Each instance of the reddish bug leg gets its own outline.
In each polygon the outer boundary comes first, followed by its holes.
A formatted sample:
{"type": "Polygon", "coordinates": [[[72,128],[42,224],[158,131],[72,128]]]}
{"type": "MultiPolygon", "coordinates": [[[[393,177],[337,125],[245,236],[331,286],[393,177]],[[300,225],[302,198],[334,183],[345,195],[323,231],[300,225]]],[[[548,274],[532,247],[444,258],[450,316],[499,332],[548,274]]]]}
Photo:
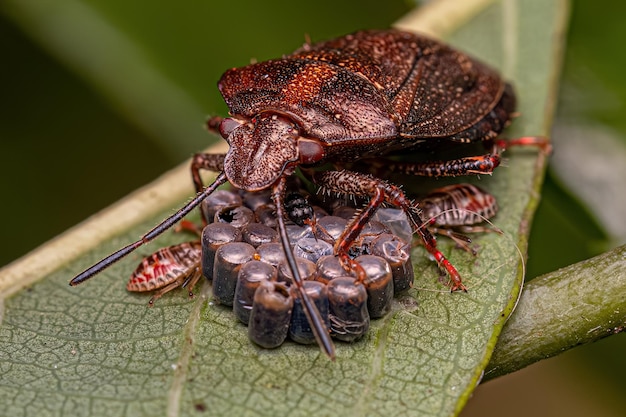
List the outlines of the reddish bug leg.
{"type": "Polygon", "coordinates": [[[420,163],[412,162],[397,162],[393,161],[388,164],[388,169],[393,172],[410,175],[433,177],[456,176],[463,176],[477,174],[491,174],[500,164],[501,159],[499,153],[491,153],[483,155],[467,157],[450,160],[440,161],[429,161],[420,163]]]}
{"type": "Polygon", "coordinates": [[[435,259],[440,267],[446,271],[452,282],[450,286],[452,291],[462,290],[466,292],[466,288],[463,284],[460,275],[456,269],[437,248],[435,239],[425,226],[420,216],[419,210],[415,204],[409,200],[399,188],[382,180],[366,174],[343,170],[344,171],[327,171],[314,174],[314,181],[321,186],[324,192],[335,192],[359,196],[366,196],[372,198],[367,206],[356,215],[349,223],[344,232],[337,241],[334,248],[339,255],[346,254],[349,248],[358,236],[364,226],[383,202],[399,207],[404,210],[412,224],[414,231],[418,233],[425,247],[435,259]]]}
{"type": "Polygon", "coordinates": [[[205,126],[209,132],[220,134],[220,125],[224,119],[220,116],[214,116],[209,118],[206,122],[205,126]]]}
{"type": "Polygon", "coordinates": [[[200,236],[202,231],[200,227],[195,223],[191,221],[184,219],[176,226],[175,225],[175,230],[177,233],[186,232],[192,233],[198,236],[200,236]]]}
{"type": "Polygon", "coordinates": [[[496,139],[494,144],[500,152],[501,152],[511,147],[515,147],[519,146],[528,147],[528,146],[535,147],[539,149],[545,154],[550,154],[552,151],[552,146],[548,138],[540,136],[528,136],[511,139],[496,139]]]}
{"type": "Polygon", "coordinates": [[[512,147],[516,147],[521,146],[526,147],[530,146],[539,148],[544,153],[549,154],[552,149],[551,145],[547,138],[535,136],[512,139],[497,139],[493,142],[494,146],[492,153],[449,160],[418,162],[401,162],[386,160],[384,162],[385,169],[393,172],[407,175],[411,175],[433,177],[448,177],[463,176],[479,174],[492,174],[495,169],[500,165],[502,152],[512,147]]]}

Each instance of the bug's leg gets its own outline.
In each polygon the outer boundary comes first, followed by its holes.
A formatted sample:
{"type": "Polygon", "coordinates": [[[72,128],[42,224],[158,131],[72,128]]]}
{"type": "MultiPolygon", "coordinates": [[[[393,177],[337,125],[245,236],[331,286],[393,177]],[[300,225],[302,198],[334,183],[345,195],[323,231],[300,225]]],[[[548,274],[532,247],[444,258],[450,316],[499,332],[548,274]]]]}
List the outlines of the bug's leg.
{"type": "Polygon", "coordinates": [[[184,277],[182,277],[174,281],[164,287],[163,287],[156,291],[150,299],[148,303],[150,307],[152,307],[156,301],[160,298],[165,294],[173,290],[182,286],[183,284],[184,277]]]}
{"type": "Polygon", "coordinates": [[[312,217],[311,219],[306,219],[303,223],[311,228],[313,236],[316,240],[318,239],[328,242],[326,243],[334,244],[335,240],[329,232],[322,226],[318,223],[316,218],[312,217]]]}
{"type": "Polygon", "coordinates": [[[202,229],[196,224],[194,222],[187,220],[183,219],[176,227],[175,230],[177,233],[180,232],[188,232],[193,234],[197,236],[201,236],[202,229]]]}
{"type": "Polygon", "coordinates": [[[154,239],[173,226],[198,206],[221,185],[227,181],[226,175],[222,172],[217,177],[214,182],[199,193],[189,202],[175,213],[163,221],[158,225],[140,238],[140,239],[118,250],[82,272],[76,276],[70,281],[70,285],[74,286],[79,284],[105,269],[134,251],[138,248],[154,239]]]}
{"type": "Polygon", "coordinates": [[[455,242],[457,246],[476,257],[477,255],[477,251],[469,246],[472,242],[471,238],[463,234],[458,233],[450,229],[444,228],[433,227],[429,227],[429,231],[434,235],[439,235],[447,237],[451,239],[455,242]]]}
{"type": "Polygon", "coordinates": [[[220,125],[223,120],[223,118],[219,116],[213,116],[208,119],[205,126],[209,132],[210,132],[221,135],[220,128],[219,130],[220,125]]]}
{"type": "Polygon", "coordinates": [[[289,240],[286,229],[285,222],[286,215],[284,205],[284,198],[286,186],[286,177],[282,176],[272,188],[271,197],[276,207],[276,215],[278,226],[278,230],[285,255],[287,263],[293,276],[294,285],[304,307],[304,311],[313,331],[316,340],[318,344],[329,357],[334,361],[335,355],[335,350],[329,332],[324,323],[324,321],[314,303],[306,293],[289,240]]]}
{"type": "Polygon", "coordinates": [[[183,288],[187,288],[189,293],[190,298],[194,296],[193,291],[194,286],[195,286],[202,276],[202,270],[200,266],[199,266],[195,268],[192,272],[182,284],[181,287],[183,288]]]}
{"type": "Polygon", "coordinates": [[[452,228],[461,233],[492,233],[490,232],[501,234],[505,234],[502,230],[494,225],[490,225],[489,227],[485,226],[477,225],[462,225],[464,226],[459,226],[452,228]]]}
{"type": "Polygon", "coordinates": [[[483,155],[466,157],[448,160],[420,162],[402,162],[390,161],[386,168],[392,172],[404,174],[430,177],[461,176],[477,174],[491,174],[500,164],[501,158],[499,153],[491,153],[483,155]]]}
{"type": "Polygon", "coordinates": [[[388,160],[384,160],[384,168],[386,171],[408,175],[424,176],[429,177],[451,177],[481,174],[492,174],[495,169],[501,164],[501,153],[512,147],[516,147],[520,146],[527,147],[529,146],[539,148],[542,153],[549,154],[551,151],[551,145],[547,138],[536,136],[531,136],[514,139],[499,139],[492,141],[486,141],[486,144],[491,144],[493,149],[490,153],[447,160],[419,162],[404,162],[388,160]]]}
{"type": "Polygon", "coordinates": [[[200,173],[201,170],[206,170],[216,172],[222,172],[223,170],[224,161],[226,154],[214,154],[198,153],[193,156],[191,164],[191,173],[196,192],[201,192],[204,186],[200,173]]]}
{"type": "MultiPolygon", "coordinates": [[[[197,193],[201,192],[203,190],[204,186],[200,173],[202,170],[206,170],[216,172],[222,172],[223,170],[224,161],[226,154],[214,154],[198,153],[193,156],[190,168],[193,182],[197,193]]],[[[208,222],[204,213],[201,211],[203,226],[207,226],[208,222]]]]}
{"type": "Polygon", "coordinates": [[[350,247],[358,236],[365,225],[383,202],[399,207],[406,213],[414,231],[418,233],[425,247],[438,263],[448,274],[452,282],[450,286],[452,291],[461,290],[466,292],[466,288],[463,284],[460,275],[456,269],[437,248],[436,241],[425,225],[420,215],[420,211],[416,204],[407,198],[403,191],[398,187],[387,182],[367,174],[358,173],[351,171],[343,170],[341,171],[328,171],[315,173],[313,177],[315,182],[322,187],[323,192],[335,192],[371,198],[369,202],[364,209],[357,213],[348,224],[346,228],[335,244],[335,252],[341,256],[347,254],[350,247]]]}
{"type": "Polygon", "coordinates": [[[547,155],[552,152],[552,145],[547,137],[539,136],[527,136],[511,139],[498,139],[494,140],[494,144],[498,150],[499,153],[511,147],[515,147],[519,146],[528,147],[528,146],[537,148],[543,153],[547,155]]]}
{"type": "MultiPolygon", "coordinates": [[[[225,154],[214,154],[198,153],[193,156],[190,166],[191,174],[195,189],[197,193],[201,192],[204,186],[200,173],[203,170],[218,172],[222,172],[225,154]]],[[[188,231],[200,236],[202,228],[193,223],[183,219],[175,231],[188,231]]],[[[222,118],[217,116],[209,119],[207,125],[211,131],[210,127],[213,122],[217,123],[218,128],[222,118]]],[[[206,226],[208,223],[203,211],[201,210],[202,226],[206,226]]]]}

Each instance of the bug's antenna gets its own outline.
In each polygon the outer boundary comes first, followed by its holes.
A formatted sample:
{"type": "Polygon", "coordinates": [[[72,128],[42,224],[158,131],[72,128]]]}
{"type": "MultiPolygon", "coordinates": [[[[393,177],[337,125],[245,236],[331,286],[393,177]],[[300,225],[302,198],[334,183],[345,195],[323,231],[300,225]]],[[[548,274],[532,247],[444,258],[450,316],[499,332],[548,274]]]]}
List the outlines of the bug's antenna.
{"type": "Polygon", "coordinates": [[[70,282],[71,287],[77,285],[83,282],[102,271],[143,245],[149,242],[167,230],[182,219],[201,203],[205,199],[214,192],[216,188],[226,182],[226,176],[222,171],[212,184],[206,188],[184,206],[175,213],[163,221],[147,233],[140,239],[122,248],[93,265],[74,277],[70,282]]]}
{"type": "Polygon", "coordinates": [[[303,283],[289,240],[286,230],[284,218],[285,214],[283,204],[283,200],[286,184],[286,177],[282,176],[278,182],[273,188],[272,195],[272,199],[276,207],[276,216],[278,224],[278,228],[286,259],[292,274],[294,280],[294,284],[300,297],[307,319],[310,324],[317,343],[330,358],[331,360],[335,360],[335,349],[328,331],[320,314],[319,311],[304,289],[303,283]]]}

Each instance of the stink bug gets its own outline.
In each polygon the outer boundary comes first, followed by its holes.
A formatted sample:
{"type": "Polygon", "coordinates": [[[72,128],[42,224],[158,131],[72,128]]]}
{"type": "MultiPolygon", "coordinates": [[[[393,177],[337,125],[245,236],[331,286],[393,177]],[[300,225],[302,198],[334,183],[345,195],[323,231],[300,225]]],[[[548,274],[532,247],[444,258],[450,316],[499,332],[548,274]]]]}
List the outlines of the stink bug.
{"type": "Polygon", "coordinates": [[[279,236],[292,274],[296,293],[300,298],[319,344],[331,358],[334,354],[334,348],[323,320],[314,304],[306,294],[286,232],[284,198],[287,180],[298,168],[324,190],[367,198],[370,202],[352,218],[334,245],[334,251],[349,267],[357,267],[346,256],[351,244],[381,204],[386,203],[403,209],[426,248],[451,278],[450,290],[465,290],[458,272],[437,248],[435,239],[424,225],[419,208],[399,187],[371,175],[345,169],[352,163],[400,153],[405,154],[435,147],[460,147],[473,142],[483,142],[494,150],[481,156],[467,156],[450,160],[395,163],[396,170],[410,174],[432,176],[449,176],[491,173],[499,164],[501,151],[507,147],[506,142],[494,140],[509,122],[516,105],[512,88],[490,67],[438,41],[423,36],[396,30],[373,30],[360,32],[317,44],[306,44],[291,55],[226,71],[217,85],[230,110],[230,118],[210,118],[208,127],[220,133],[230,146],[228,153],[216,155],[196,154],[192,162],[192,178],[198,193],[190,202],[138,240],[119,250],[76,276],[69,284],[77,285],[155,238],[183,218],[225,182],[245,191],[269,190],[276,209],[279,236]],[[199,174],[202,169],[220,172],[212,184],[205,188],[199,174]],[[340,170],[315,171],[316,167],[330,165],[340,170]]]}

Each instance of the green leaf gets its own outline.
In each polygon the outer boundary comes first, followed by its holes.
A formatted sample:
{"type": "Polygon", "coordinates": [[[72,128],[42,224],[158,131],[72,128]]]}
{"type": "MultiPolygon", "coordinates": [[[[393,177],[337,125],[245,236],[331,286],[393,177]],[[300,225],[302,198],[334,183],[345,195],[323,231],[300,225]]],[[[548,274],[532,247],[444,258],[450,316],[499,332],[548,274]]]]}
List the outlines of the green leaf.
{"type": "MultiPolygon", "coordinates": [[[[205,282],[200,295],[190,302],[183,291],[170,293],[150,308],[146,307],[148,296],[126,293],[123,283],[143,255],[187,237],[169,232],[156,242],[123,260],[81,287],[70,288],[67,281],[76,273],[141,235],[166,215],[190,192],[182,168],[50,244],[2,271],[0,284],[5,294],[0,331],[0,399],[7,415],[193,415],[205,410],[212,415],[410,415],[445,416],[458,414],[480,378],[501,329],[517,300],[523,277],[522,260],[530,222],[537,203],[545,160],[534,151],[518,150],[509,152],[507,164],[492,177],[480,179],[480,183],[496,195],[501,206],[496,222],[506,235],[486,234],[475,239],[481,253],[475,258],[441,239],[441,249],[462,273],[470,292],[450,294],[438,281],[438,270],[420,247],[413,250],[417,286],[395,302],[392,314],[374,322],[365,339],[353,344],[337,343],[337,361],[331,362],[314,347],[287,343],[275,350],[259,349],[248,341],[246,330],[227,308],[210,303],[210,285],[205,282]]],[[[458,2],[452,12],[463,12],[451,21],[465,25],[427,28],[502,70],[518,89],[520,116],[507,135],[547,135],[550,126],[565,18],[565,2],[528,0],[495,2],[483,10],[484,2],[458,2]],[[464,10],[465,4],[478,4],[480,8],[464,10]]],[[[439,22],[450,12],[447,1],[432,4],[421,13],[401,23],[403,28],[426,28],[422,22],[439,22]]]]}

